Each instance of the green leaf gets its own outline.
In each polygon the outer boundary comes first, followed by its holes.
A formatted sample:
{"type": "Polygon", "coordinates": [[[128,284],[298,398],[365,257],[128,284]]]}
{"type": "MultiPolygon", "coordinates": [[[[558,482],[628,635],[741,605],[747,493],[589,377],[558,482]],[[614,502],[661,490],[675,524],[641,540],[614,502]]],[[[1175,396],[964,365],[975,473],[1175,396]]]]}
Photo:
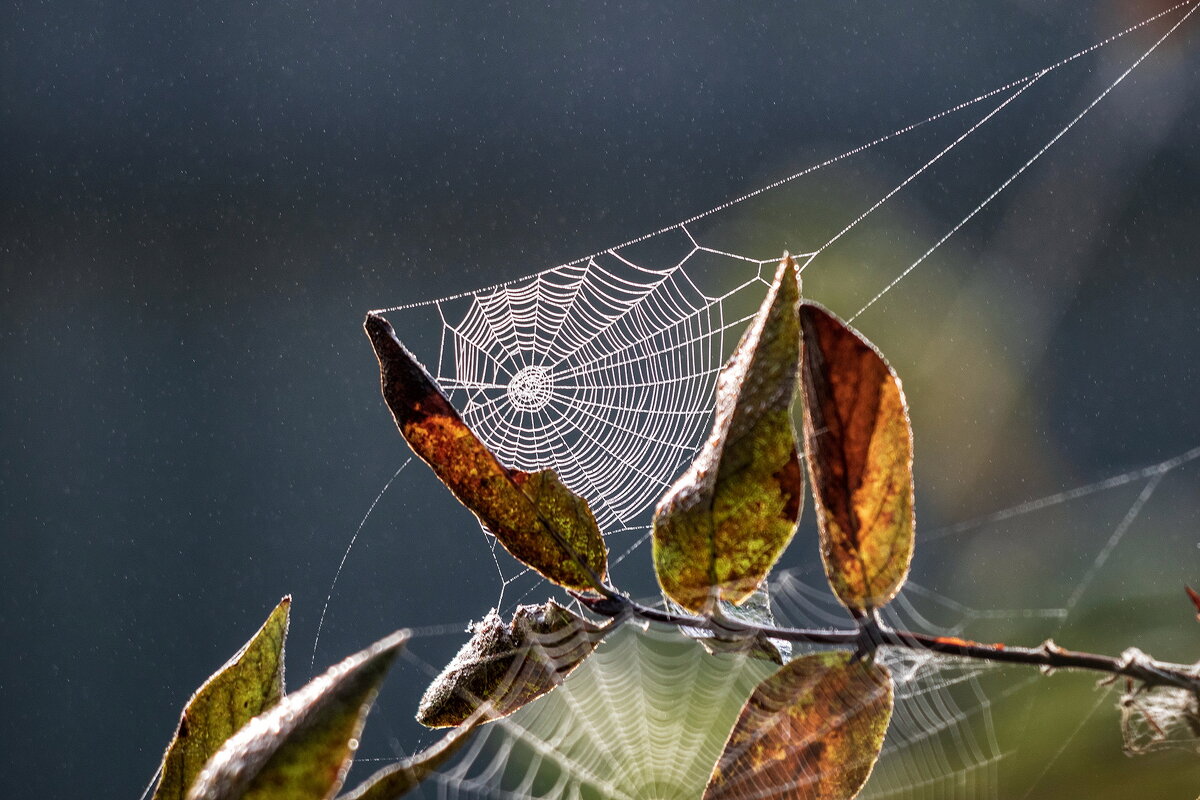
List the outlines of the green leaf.
{"type": "Polygon", "coordinates": [[[568,489],[551,470],[531,474],[505,467],[468,427],[430,375],[396,337],[389,323],[377,314],[368,314],[364,326],[379,359],[383,395],[401,433],[415,452],[512,555],[558,585],[582,591],[596,589],[607,573],[607,551],[601,532],[586,502],[568,489]]]}
{"type": "Polygon", "coordinates": [[[253,717],[275,705],[284,693],[284,646],[288,628],[291,600],[289,596],[282,599],[259,630],[236,654],[195,692],[184,708],[175,734],[163,758],[160,778],[153,800],[182,800],[206,761],[218,750],[223,743],[253,717]]]}
{"type": "Polygon", "coordinates": [[[719,597],[738,604],[753,595],[794,535],[802,506],[803,480],[790,410],[796,391],[799,349],[799,278],[794,260],[785,255],[762,306],[718,377],[716,415],[711,435],[691,466],[674,484],[658,505],[653,524],[653,546],[656,574],[663,592],[685,609],[698,613],[708,612],[719,597]]]}
{"type": "Polygon", "coordinates": [[[407,631],[400,631],[349,657],[280,702],[274,708],[250,721],[209,760],[189,793],[188,800],[323,800],[336,796],[350,766],[367,713],[376,696],[379,685],[395,657],[408,639],[407,631]]]}
{"type": "Polygon", "coordinates": [[[883,665],[855,659],[848,651],[814,653],[794,660],[760,683],[744,706],[709,781],[703,800],[724,800],[781,795],[798,800],[846,800],[855,797],[865,783],[881,751],[894,702],[891,676],[883,665]]]}
{"type": "Polygon", "coordinates": [[[430,774],[455,754],[470,737],[479,722],[484,720],[486,709],[480,709],[473,716],[444,736],[439,742],[414,756],[379,770],[350,792],[341,796],[340,800],[395,800],[417,786],[430,774]]]}
{"type": "Polygon", "coordinates": [[[823,564],[834,592],[843,604],[857,613],[883,606],[896,595],[907,576],[914,546],[913,452],[911,427],[900,381],[880,352],[862,336],[824,308],[806,301],[800,310],[803,339],[803,376],[805,449],[817,511],[823,564]]]}
{"type": "Polygon", "coordinates": [[[602,629],[551,600],[542,605],[525,605],[518,608],[511,623],[507,627],[494,611],[473,628],[473,636],[428,688],[420,703],[417,720],[428,727],[446,727],[460,725],[484,706],[484,721],[503,717],[552,690],[594,650],[602,637],[602,629]]]}

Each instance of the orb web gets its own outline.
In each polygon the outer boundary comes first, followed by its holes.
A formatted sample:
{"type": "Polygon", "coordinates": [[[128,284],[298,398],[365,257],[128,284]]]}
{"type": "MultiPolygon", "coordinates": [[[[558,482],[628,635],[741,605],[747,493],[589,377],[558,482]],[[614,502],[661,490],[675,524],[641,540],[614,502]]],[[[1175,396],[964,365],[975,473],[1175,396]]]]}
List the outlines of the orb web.
{"type": "Polygon", "coordinates": [[[729,351],[726,334],[735,339],[757,303],[741,303],[741,314],[728,311],[763,284],[779,254],[769,258],[742,256],[700,243],[690,229],[694,223],[884,143],[982,107],[984,112],[953,129],[918,168],[848,222],[795,256],[804,270],[819,256],[973,136],[1046,77],[1122,37],[1177,12],[1167,30],[929,248],[848,318],[852,321],[887,294],[1044,155],[1192,15],[1196,4],[1179,3],[1109,38],[1046,67],[695,216],[586,258],[485,289],[379,310],[386,314],[435,307],[442,326],[435,375],[472,428],[506,465],[524,470],[555,469],[570,488],[588,498],[605,532],[631,527],[690,460],[706,433],[717,372],[729,351]],[[677,254],[663,264],[660,246],[655,263],[637,257],[638,247],[652,240],[658,246],[674,238],[677,254]]]}
{"type": "MultiPolygon", "coordinates": [[[[739,255],[708,244],[696,225],[702,218],[935,121],[982,107],[903,181],[828,236],[812,241],[798,257],[805,269],[839,239],[1049,74],[1121,36],[1176,11],[1169,29],[1002,182],[985,195],[919,259],[900,270],[859,312],[875,304],[1054,145],[1200,6],[1183,2],[1111,38],[1037,72],[701,214],[587,258],[489,288],[383,310],[395,315],[433,308],[441,323],[432,370],[472,428],[505,464],[524,470],[552,468],[590,502],[605,533],[631,529],[692,457],[708,430],[716,374],[764,287],[778,254],[767,258],[739,255]],[[643,256],[643,243],[675,242],[643,256]]],[[[747,696],[762,662],[706,657],[696,643],[626,627],[555,691],[510,717],[487,726],[452,765],[429,780],[426,796],[511,798],[696,797],[732,720],[724,701],[747,696]]],[[[881,654],[896,679],[896,709],[884,749],[863,797],[1001,797],[1000,770],[1011,749],[993,723],[993,704],[1029,689],[1037,674],[923,653],[888,651],[881,654]]],[[[1032,620],[1053,635],[1133,525],[1164,475],[1200,461],[1200,448],[1159,464],[998,512],[980,525],[995,526],[1128,485],[1142,487],[1058,607],[980,612],[912,581],[887,611],[893,625],[958,636],[989,620],[1032,620]]],[[[804,627],[845,625],[845,617],[819,576],[786,569],[772,580],[779,622],[804,627]]],[[[971,534],[976,522],[925,534],[925,541],[971,534]]],[[[763,785],[761,797],[783,796],[763,785]]]]}
{"type": "Polygon", "coordinates": [[[506,391],[508,399],[516,410],[529,412],[540,411],[550,401],[553,390],[553,374],[549,368],[537,365],[522,367],[510,381],[506,391]]]}
{"type": "Polygon", "coordinates": [[[538,274],[531,279],[473,294],[459,319],[446,319],[437,376],[469,425],[505,464],[524,470],[555,469],[569,486],[589,498],[602,528],[613,529],[636,518],[690,459],[707,430],[715,376],[726,354],[725,333],[742,319],[726,319],[727,300],[759,283],[761,262],[717,254],[685,238],[688,250],[679,263],[661,270],[639,265],[617,251],[538,274]],[[751,267],[749,279],[721,294],[703,291],[690,267],[705,257],[751,267]]]}

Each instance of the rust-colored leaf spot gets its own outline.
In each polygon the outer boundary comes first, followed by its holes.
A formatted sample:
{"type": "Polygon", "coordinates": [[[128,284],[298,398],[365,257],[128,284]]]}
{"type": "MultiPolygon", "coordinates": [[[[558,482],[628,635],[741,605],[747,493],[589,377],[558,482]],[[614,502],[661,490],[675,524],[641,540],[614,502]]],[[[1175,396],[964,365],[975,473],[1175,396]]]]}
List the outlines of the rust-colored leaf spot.
{"type": "Polygon", "coordinates": [[[701,613],[719,598],[740,604],[755,592],[794,535],[802,506],[803,480],[790,408],[796,393],[799,351],[799,277],[794,261],[785,255],[762,306],[718,377],[715,419],[711,435],[689,469],[676,482],[658,505],[653,524],[653,548],[657,578],[665,594],[687,610],[701,613]]]}
{"type": "Polygon", "coordinates": [[[801,800],[845,800],[855,797],[867,780],[881,750],[893,704],[892,680],[885,666],[855,659],[847,651],[808,654],[791,662],[760,683],[742,709],[707,786],[703,800],[729,800],[760,797],[786,797],[801,800]]]}
{"type": "Polygon", "coordinates": [[[825,571],[836,595],[846,607],[858,611],[880,607],[893,598],[906,578],[913,551],[914,519],[911,428],[900,380],[879,351],[862,336],[821,306],[806,301],[801,304],[800,317],[803,336],[802,379],[804,398],[805,452],[812,481],[825,571]]]}
{"type": "Polygon", "coordinates": [[[504,467],[468,427],[430,375],[396,337],[390,324],[377,314],[368,314],[364,326],[380,364],[383,396],[404,438],[416,453],[513,556],[557,584],[577,590],[595,589],[606,576],[607,552],[601,532],[586,502],[567,488],[551,470],[530,474],[504,467]]]}
{"type": "Polygon", "coordinates": [[[487,703],[491,707],[484,711],[484,722],[503,717],[552,690],[593,651],[601,639],[599,627],[550,600],[543,605],[525,605],[518,608],[511,623],[506,626],[494,611],[473,628],[474,635],[426,690],[418,711],[417,720],[428,727],[447,727],[462,724],[487,703]]]}

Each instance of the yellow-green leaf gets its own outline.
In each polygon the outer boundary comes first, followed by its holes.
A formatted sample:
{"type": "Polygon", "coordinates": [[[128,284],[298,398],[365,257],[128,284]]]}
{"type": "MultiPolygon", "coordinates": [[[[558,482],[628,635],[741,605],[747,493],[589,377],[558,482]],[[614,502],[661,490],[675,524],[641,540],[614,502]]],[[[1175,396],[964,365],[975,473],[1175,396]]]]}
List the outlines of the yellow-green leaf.
{"type": "Polygon", "coordinates": [[[175,734],[163,758],[159,782],[153,800],[182,800],[206,761],[238,730],[253,717],[275,705],[284,693],[284,646],[288,627],[291,596],[282,599],[256,634],[222,667],[197,690],[184,708],[175,734]]]}
{"type": "Polygon", "coordinates": [[[879,351],[862,336],[824,308],[806,301],[800,307],[803,336],[803,371],[805,451],[812,482],[826,574],[837,597],[848,608],[860,612],[886,604],[898,592],[907,575],[913,551],[914,521],[912,432],[900,380],[879,351]]]}
{"type": "Polygon", "coordinates": [[[891,676],[883,665],[854,659],[848,651],[815,653],[794,660],[763,681],[745,703],[709,781],[703,800],[725,800],[779,796],[802,800],[848,800],[858,795],[879,756],[894,704],[891,676]]]}
{"type": "Polygon", "coordinates": [[[366,716],[386,672],[409,636],[402,630],[343,660],[265,713],[252,719],[208,761],[188,795],[189,800],[326,800],[337,795],[352,761],[366,716]]]}
{"type": "Polygon", "coordinates": [[[773,567],[794,534],[802,506],[803,480],[790,410],[796,391],[799,350],[799,276],[794,260],[785,255],[762,306],[718,377],[715,421],[711,435],[688,470],[675,483],[657,506],[653,526],[653,554],[658,581],[665,594],[684,608],[697,613],[708,611],[719,598],[738,604],[751,596],[773,567]]]}
{"type": "Polygon", "coordinates": [[[552,690],[594,650],[601,638],[601,628],[550,600],[543,605],[523,605],[518,608],[511,623],[506,625],[494,611],[473,628],[473,636],[428,688],[420,702],[417,720],[428,727],[446,727],[460,725],[484,706],[484,722],[505,716],[552,690]]]}
{"type": "Polygon", "coordinates": [[[551,470],[532,474],[506,468],[469,428],[429,374],[396,337],[388,321],[375,314],[368,314],[364,326],[379,359],[383,396],[404,438],[459,500],[465,505],[513,556],[557,584],[579,590],[595,589],[607,572],[607,550],[600,531],[586,502],[568,489],[551,470]]]}
{"type": "Polygon", "coordinates": [[[481,709],[469,719],[448,733],[434,745],[415,755],[377,771],[353,790],[341,796],[338,800],[395,800],[415,788],[430,774],[454,755],[470,737],[474,730],[484,718],[485,709],[481,709]]]}

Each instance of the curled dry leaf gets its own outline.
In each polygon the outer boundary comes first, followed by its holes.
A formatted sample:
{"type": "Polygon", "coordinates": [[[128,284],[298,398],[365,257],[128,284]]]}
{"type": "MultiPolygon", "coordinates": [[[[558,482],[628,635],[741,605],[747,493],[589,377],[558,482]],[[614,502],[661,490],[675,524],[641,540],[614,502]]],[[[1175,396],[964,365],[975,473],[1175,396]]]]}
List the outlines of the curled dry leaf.
{"type": "Polygon", "coordinates": [[[806,301],[799,308],[803,337],[803,375],[805,450],[813,487],[824,567],[835,594],[846,607],[859,612],[885,605],[898,592],[907,575],[913,551],[914,517],[911,428],[900,380],[877,349],[862,336],[824,308],[806,301]]]}
{"type": "Polygon", "coordinates": [[[674,484],[658,505],[653,524],[654,561],[658,580],[665,594],[685,609],[701,614],[720,598],[739,604],[754,593],[794,535],[802,506],[803,480],[790,410],[796,392],[799,349],[799,277],[794,261],[785,255],[762,306],[718,377],[716,412],[712,433],[692,465],[674,484]]]}
{"type": "Polygon", "coordinates": [[[183,800],[205,763],[230,737],[252,718],[278,703],[284,692],[284,647],[288,626],[291,600],[290,595],[282,599],[256,634],[222,667],[199,688],[185,706],[176,733],[164,755],[159,782],[152,800],[183,800]]]}
{"type": "Polygon", "coordinates": [[[704,793],[704,800],[732,800],[736,798],[783,796],[800,800],[844,800],[855,797],[866,781],[881,751],[893,704],[892,680],[885,666],[856,659],[847,651],[808,654],[791,662],[760,683],[742,709],[704,793]]]}
{"type": "Polygon", "coordinates": [[[552,690],[594,650],[601,638],[601,628],[550,600],[543,605],[525,605],[518,608],[511,623],[506,625],[494,611],[481,622],[473,626],[473,636],[428,688],[420,702],[417,720],[428,727],[448,727],[462,724],[486,704],[484,722],[505,716],[552,690]]]}
{"type": "Polygon", "coordinates": [[[364,325],[380,364],[383,396],[401,432],[414,451],[513,556],[557,584],[582,591],[596,589],[607,573],[607,551],[601,533],[586,501],[567,488],[553,471],[530,473],[505,468],[468,427],[430,375],[396,337],[390,324],[377,314],[368,314],[364,325]]]}
{"type": "Polygon", "coordinates": [[[252,719],[208,761],[188,795],[188,800],[275,800],[288,797],[297,800],[324,800],[335,796],[348,772],[370,706],[392,661],[408,639],[407,631],[399,631],[341,662],[285,698],[271,710],[252,719]]]}

